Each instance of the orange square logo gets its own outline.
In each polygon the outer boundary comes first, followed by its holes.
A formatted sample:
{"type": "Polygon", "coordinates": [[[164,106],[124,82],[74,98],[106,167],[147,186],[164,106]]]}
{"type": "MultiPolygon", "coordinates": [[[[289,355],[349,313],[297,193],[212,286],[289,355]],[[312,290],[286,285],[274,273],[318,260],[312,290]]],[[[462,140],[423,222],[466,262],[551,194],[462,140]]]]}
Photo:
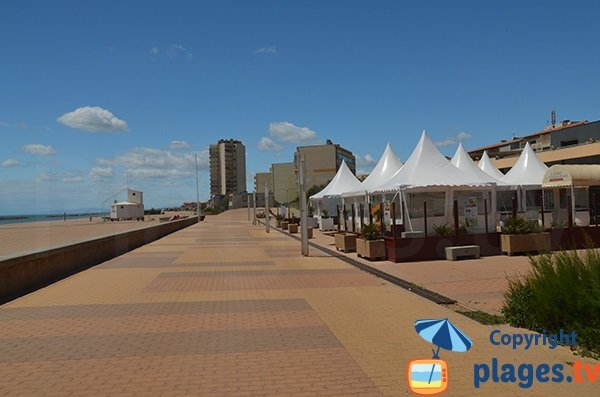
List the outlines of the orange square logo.
{"type": "Polygon", "coordinates": [[[438,359],[417,359],[410,362],[408,366],[408,385],[415,394],[424,395],[432,395],[444,392],[447,388],[448,384],[448,369],[447,364],[444,360],[438,359]]]}

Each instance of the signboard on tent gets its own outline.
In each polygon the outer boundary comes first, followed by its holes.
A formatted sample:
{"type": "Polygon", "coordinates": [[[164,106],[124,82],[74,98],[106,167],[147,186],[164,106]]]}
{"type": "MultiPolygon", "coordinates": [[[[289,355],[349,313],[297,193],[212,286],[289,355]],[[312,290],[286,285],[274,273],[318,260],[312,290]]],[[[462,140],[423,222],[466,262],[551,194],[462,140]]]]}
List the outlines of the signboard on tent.
{"type": "Polygon", "coordinates": [[[465,226],[470,227],[478,227],[478,197],[465,197],[464,213],[465,221],[465,226]]]}
{"type": "Polygon", "coordinates": [[[389,231],[390,230],[391,222],[391,204],[388,200],[383,203],[384,212],[383,217],[385,230],[389,231]]]}

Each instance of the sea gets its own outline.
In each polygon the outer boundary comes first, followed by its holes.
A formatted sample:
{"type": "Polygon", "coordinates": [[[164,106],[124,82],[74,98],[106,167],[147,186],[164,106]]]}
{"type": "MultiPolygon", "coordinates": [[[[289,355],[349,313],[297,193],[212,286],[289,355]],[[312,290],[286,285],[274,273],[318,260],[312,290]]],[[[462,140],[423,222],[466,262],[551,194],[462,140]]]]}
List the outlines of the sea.
{"type": "MultiPolygon", "coordinates": [[[[49,221],[55,221],[64,220],[66,214],[51,214],[49,215],[0,215],[0,225],[9,224],[30,222],[49,221]]],[[[66,217],[67,220],[73,219],[88,218],[91,216],[97,217],[98,216],[107,216],[107,213],[88,213],[68,214],[67,212],[66,217]]]]}

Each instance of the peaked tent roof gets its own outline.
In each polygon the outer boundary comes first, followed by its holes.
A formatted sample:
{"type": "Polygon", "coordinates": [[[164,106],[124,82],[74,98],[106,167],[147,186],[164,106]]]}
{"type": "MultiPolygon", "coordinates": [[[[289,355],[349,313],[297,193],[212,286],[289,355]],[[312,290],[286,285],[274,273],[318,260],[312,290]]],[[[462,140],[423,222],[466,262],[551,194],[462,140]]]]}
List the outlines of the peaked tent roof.
{"type": "Polygon", "coordinates": [[[505,174],[502,173],[492,162],[489,156],[486,151],[484,151],[482,157],[479,162],[478,165],[479,168],[491,176],[499,180],[503,178],[505,174]]]}
{"type": "Polygon", "coordinates": [[[528,141],[518,160],[510,170],[501,180],[507,184],[514,186],[535,185],[541,185],[543,181],[544,175],[548,168],[537,156],[528,141]]]}
{"type": "Polygon", "coordinates": [[[368,191],[381,185],[388,181],[403,165],[402,161],[395,154],[390,143],[388,143],[383,153],[378,162],[366,179],[362,181],[359,190],[355,191],[345,192],[343,196],[352,196],[363,195],[368,191]]]}
{"type": "Polygon", "coordinates": [[[361,183],[351,171],[343,160],[342,164],[334,177],[324,189],[310,197],[310,199],[321,199],[325,197],[338,196],[345,192],[359,190],[361,183]]]}
{"type": "Polygon", "coordinates": [[[459,169],[453,165],[444,157],[430,140],[424,130],[420,139],[411,155],[400,170],[386,183],[371,190],[372,191],[386,191],[395,190],[401,187],[451,186],[478,186],[493,185],[490,181],[469,174],[459,169]]]}
{"type": "Polygon", "coordinates": [[[467,173],[474,176],[487,181],[492,182],[499,184],[504,184],[492,176],[481,169],[475,164],[460,142],[459,145],[451,161],[454,166],[467,173]]]}

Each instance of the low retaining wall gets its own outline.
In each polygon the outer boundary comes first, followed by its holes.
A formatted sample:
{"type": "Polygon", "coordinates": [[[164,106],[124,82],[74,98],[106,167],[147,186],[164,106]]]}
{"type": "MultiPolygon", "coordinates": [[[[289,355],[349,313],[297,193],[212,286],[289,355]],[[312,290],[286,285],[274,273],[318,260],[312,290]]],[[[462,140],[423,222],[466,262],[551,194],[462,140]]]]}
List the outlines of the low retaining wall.
{"type": "Polygon", "coordinates": [[[445,259],[445,248],[451,246],[476,245],[480,246],[480,256],[487,256],[500,255],[501,253],[499,233],[494,232],[485,234],[463,234],[456,236],[434,236],[411,238],[396,238],[384,237],[386,245],[388,260],[394,262],[401,262],[430,260],[445,259]]]}
{"type": "Polygon", "coordinates": [[[180,220],[91,240],[67,246],[51,249],[0,261],[0,303],[6,302],[83,270],[121,255],[177,231],[199,222],[197,217],[191,217],[186,219],[180,220]]]}
{"type": "Polygon", "coordinates": [[[587,227],[559,228],[551,229],[551,244],[552,250],[569,249],[579,249],[600,247],[600,227],[589,226],[587,227]]]}

